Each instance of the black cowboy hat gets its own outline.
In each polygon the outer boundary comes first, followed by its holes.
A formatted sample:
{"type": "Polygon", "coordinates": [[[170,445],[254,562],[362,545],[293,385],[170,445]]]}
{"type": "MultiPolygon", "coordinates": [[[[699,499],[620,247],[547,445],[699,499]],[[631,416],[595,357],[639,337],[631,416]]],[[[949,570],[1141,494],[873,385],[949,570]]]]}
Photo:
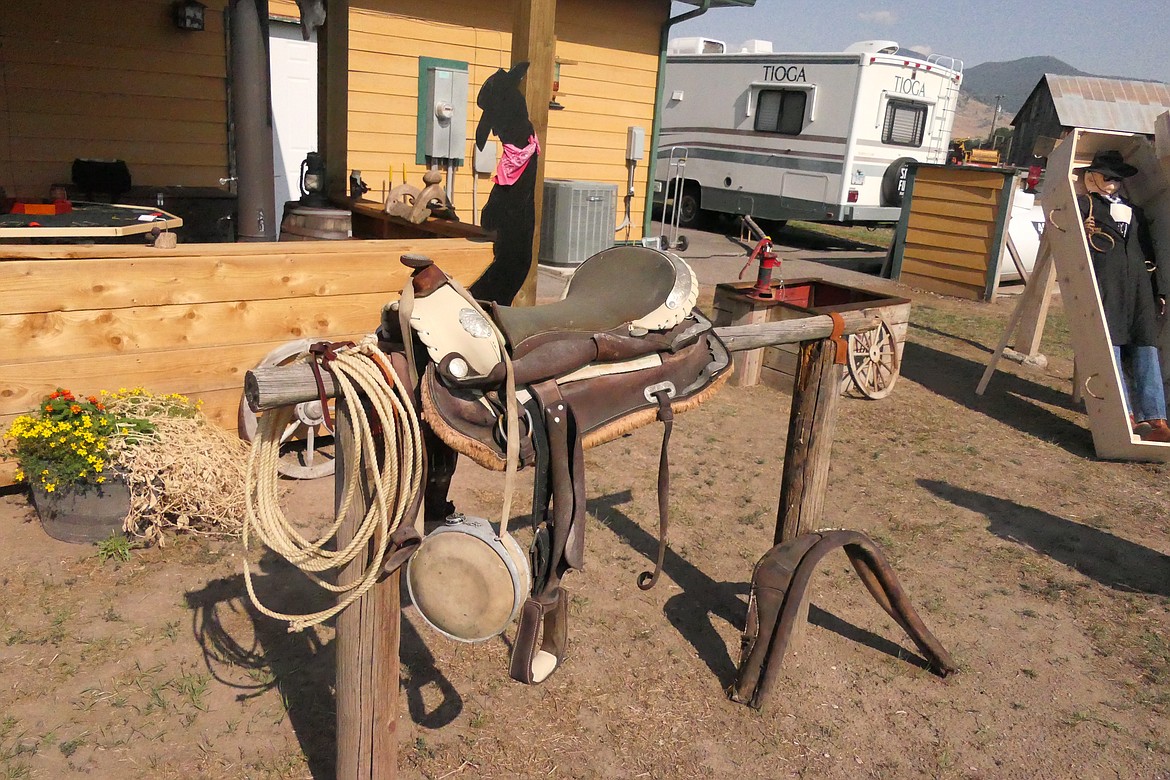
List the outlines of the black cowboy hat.
{"type": "Polygon", "coordinates": [[[1137,168],[1125,162],[1120,152],[1116,150],[1106,150],[1095,153],[1090,165],[1077,169],[1081,173],[1098,172],[1108,177],[1121,179],[1130,177],[1139,172],[1137,168]]]}

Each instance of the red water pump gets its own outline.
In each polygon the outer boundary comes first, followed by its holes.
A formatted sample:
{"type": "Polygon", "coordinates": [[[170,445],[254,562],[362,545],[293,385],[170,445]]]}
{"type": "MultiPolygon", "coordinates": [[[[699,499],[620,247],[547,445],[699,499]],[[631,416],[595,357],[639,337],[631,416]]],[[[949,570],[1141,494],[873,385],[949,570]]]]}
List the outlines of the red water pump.
{"type": "Polygon", "coordinates": [[[781,261],[774,251],[771,239],[765,235],[758,242],[739,276],[741,280],[753,261],[759,260],[759,265],[757,279],[755,285],[745,293],[748,297],[757,300],[766,301],[775,300],[779,292],[772,284],[773,270],[781,268],[781,261]]]}

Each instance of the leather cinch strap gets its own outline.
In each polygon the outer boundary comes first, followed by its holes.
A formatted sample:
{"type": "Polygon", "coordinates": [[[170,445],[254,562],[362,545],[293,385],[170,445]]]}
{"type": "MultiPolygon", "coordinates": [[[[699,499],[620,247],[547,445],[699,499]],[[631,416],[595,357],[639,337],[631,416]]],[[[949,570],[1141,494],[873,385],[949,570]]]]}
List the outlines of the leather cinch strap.
{"type": "Polygon", "coordinates": [[[673,425],[673,413],[669,390],[662,389],[653,394],[659,405],[658,418],[664,425],[664,430],[661,448],[658,481],[658,500],[660,533],[659,547],[654,571],[645,571],[640,574],[637,581],[638,587],[643,590],[648,590],[656,584],[662,569],[667,541],[669,509],[669,468],[668,447],[673,425]]]}

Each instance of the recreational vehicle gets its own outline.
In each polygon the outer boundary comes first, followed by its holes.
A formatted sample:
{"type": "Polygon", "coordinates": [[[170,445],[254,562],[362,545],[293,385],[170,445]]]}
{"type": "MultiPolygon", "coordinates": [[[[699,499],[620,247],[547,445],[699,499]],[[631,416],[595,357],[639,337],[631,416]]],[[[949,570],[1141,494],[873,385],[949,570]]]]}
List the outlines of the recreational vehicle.
{"type": "Polygon", "coordinates": [[[682,226],[693,226],[704,211],[744,215],[775,224],[792,219],[824,222],[875,223],[898,220],[909,162],[945,163],[962,76],[962,63],[954,58],[903,53],[895,41],[858,42],[841,53],[773,53],[767,41],[748,41],[740,53],[726,53],[720,41],[690,38],[672,41],[668,52],[660,135],[655,172],[655,202],[672,202],[666,218],[682,226]]]}

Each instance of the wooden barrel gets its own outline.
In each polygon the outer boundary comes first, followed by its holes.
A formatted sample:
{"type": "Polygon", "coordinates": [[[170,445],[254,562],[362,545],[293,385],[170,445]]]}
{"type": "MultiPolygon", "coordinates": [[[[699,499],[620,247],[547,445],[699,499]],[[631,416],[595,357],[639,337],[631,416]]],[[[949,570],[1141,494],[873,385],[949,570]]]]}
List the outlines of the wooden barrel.
{"type": "Polygon", "coordinates": [[[287,209],[282,223],[279,240],[283,241],[298,240],[343,240],[352,238],[352,214],[347,210],[295,206],[287,209]]]}

